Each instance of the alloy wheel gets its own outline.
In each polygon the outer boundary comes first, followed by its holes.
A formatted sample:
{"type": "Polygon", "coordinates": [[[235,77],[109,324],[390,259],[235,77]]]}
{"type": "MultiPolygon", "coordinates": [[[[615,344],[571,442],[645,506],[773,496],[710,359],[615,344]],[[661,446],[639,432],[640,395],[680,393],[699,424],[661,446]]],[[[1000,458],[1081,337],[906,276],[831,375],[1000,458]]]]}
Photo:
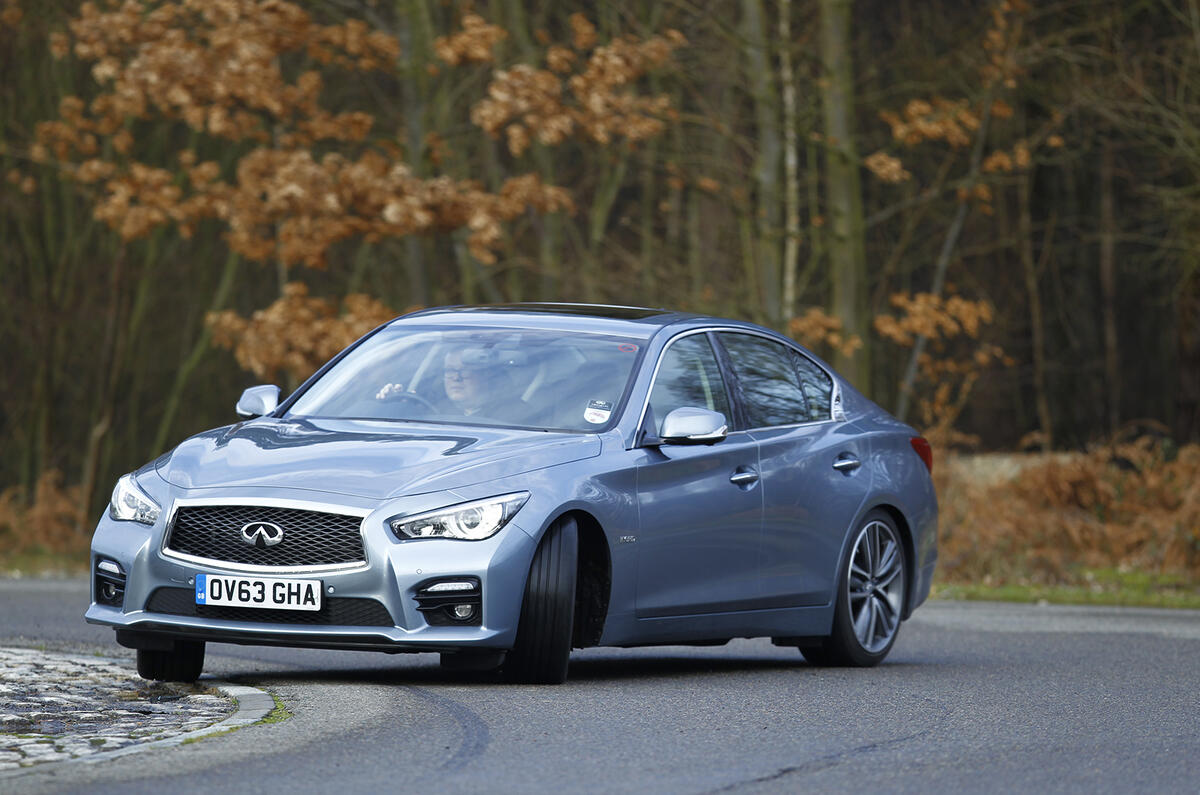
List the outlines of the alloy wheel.
{"type": "Polygon", "coordinates": [[[865,651],[874,654],[888,647],[899,628],[904,595],[904,558],[899,538],[895,530],[882,521],[872,521],[862,529],[854,545],[847,579],[848,601],[853,629],[858,642],[865,651]]]}

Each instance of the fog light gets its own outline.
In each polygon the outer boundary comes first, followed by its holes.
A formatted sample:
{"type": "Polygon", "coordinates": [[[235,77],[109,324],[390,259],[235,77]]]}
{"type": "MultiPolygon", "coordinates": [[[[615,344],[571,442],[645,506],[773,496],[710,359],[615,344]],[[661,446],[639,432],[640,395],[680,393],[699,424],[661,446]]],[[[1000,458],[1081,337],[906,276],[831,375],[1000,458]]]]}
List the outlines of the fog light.
{"type": "Polygon", "coordinates": [[[108,559],[98,559],[94,572],[94,591],[97,603],[114,607],[123,607],[126,582],[125,572],[122,566],[115,561],[108,559]]]}
{"type": "Polygon", "coordinates": [[[461,575],[427,580],[417,585],[413,593],[417,608],[430,626],[481,626],[482,606],[482,590],[480,578],[470,575],[461,575]]]}

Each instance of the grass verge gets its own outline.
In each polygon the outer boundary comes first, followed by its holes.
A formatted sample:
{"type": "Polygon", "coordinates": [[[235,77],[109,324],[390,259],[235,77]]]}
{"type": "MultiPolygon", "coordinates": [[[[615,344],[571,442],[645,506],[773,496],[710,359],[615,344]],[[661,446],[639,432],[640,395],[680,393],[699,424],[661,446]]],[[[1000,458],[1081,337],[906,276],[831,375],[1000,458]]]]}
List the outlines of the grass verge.
{"type": "Polygon", "coordinates": [[[1049,585],[1026,583],[987,584],[983,583],[934,583],[930,598],[949,600],[978,600],[1035,603],[1043,602],[1062,604],[1200,609],[1200,585],[1180,577],[1110,569],[1095,569],[1083,571],[1081,584],[1061,584],[1049,585]]]}

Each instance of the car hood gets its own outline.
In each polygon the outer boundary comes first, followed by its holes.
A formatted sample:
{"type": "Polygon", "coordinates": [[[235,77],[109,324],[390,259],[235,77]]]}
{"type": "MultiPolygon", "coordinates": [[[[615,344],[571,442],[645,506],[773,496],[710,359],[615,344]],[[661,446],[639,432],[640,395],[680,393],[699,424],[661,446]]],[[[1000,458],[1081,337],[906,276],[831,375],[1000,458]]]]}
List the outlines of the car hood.
{"type": "Polygon", "coordinates": [[[599,455],[601,442],[595,435],[444,425],[402,424],[365,420],[285,419],[263,418],[210,431],[187,439],[155,465],[160,476],[173,485],[185,489],[240,487],[301,489],[379,499],[461,487],[599,455]]]}

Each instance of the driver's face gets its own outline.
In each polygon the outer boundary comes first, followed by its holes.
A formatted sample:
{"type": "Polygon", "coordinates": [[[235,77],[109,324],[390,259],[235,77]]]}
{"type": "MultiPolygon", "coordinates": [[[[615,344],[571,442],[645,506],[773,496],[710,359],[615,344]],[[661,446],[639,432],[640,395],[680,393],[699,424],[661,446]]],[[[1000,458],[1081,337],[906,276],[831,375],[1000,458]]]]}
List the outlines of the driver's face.
{"type": "Polygon", "coordinates": [[[462,352],[452,352],[447,355],[444,361],[444,388],[448,397],[459,409],[468,410],[479,408],[486,398],[483,374],[481,369],[464,367],[462,352]]]}

